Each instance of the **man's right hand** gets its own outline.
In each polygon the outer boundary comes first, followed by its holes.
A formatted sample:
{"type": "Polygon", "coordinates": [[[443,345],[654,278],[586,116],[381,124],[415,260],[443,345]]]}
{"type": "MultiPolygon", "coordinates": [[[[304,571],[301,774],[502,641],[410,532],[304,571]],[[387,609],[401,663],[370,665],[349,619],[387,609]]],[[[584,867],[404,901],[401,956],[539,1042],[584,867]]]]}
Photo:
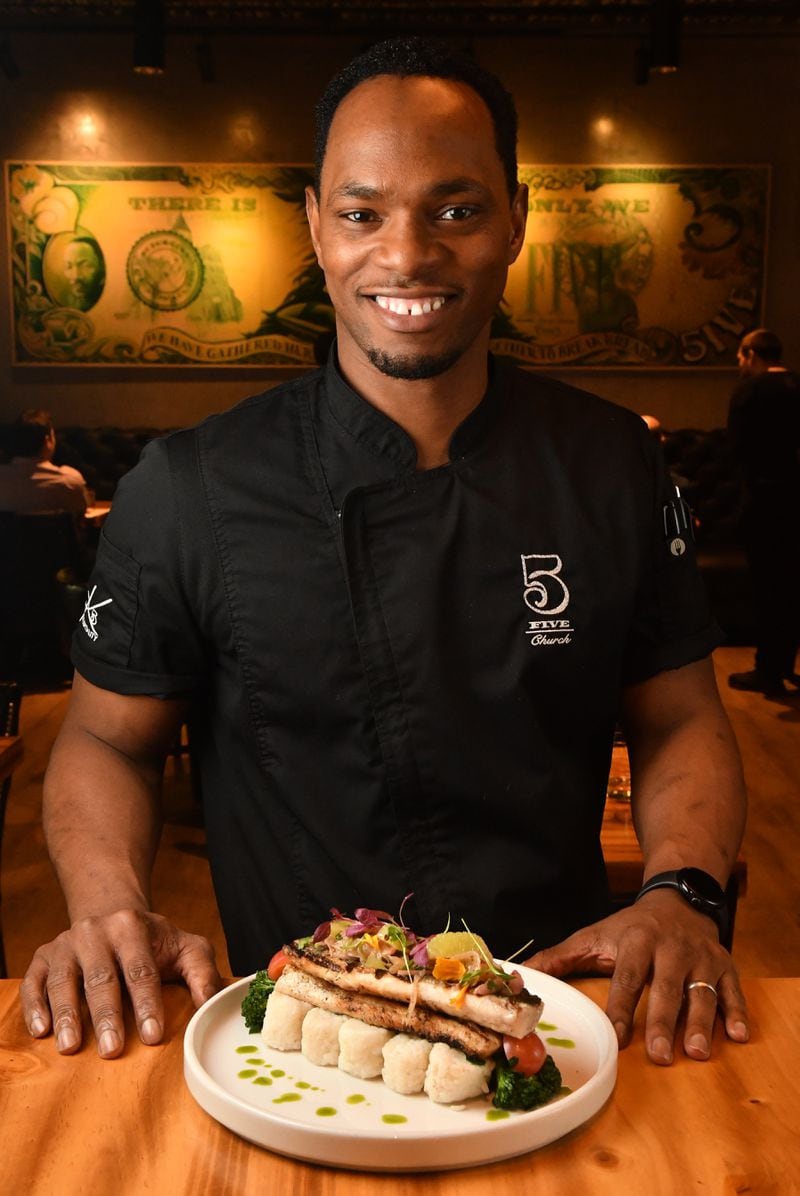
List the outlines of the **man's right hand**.
{"type": "Polygon", "coordinates": [[[81,1001],[84,991],[101,1057],[111,1059],[120,1055],[124,1048],[123,987],[131,999],[140,1038],[148,1046],[161,1042],[164,1024],[161,983],[182,980],[187,986],[197,1008],[223,987],[209,940],[181,930],[158,914],[129,909],[76,921],[71,928],[37,950],[21,984],[21,1001],[26,1024],[32,1036],[42,1037],[54,1031],[58,1052],[69,1055],[80,1049],[82,1037],[81,1001]]]}

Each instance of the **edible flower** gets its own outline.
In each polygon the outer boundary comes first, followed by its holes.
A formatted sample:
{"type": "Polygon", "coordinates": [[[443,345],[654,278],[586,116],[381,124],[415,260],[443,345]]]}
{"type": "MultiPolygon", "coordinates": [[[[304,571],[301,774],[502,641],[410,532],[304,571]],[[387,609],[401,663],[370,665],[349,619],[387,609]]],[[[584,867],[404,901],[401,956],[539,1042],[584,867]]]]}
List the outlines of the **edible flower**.
{"type": "Polygon", "coordinates": [[[451,980],[460,981],[466,970],[465,965],[458,959],[444,957],[440,957],[435,960],[432,974],[434,979],[449,981],[451,980]]]}

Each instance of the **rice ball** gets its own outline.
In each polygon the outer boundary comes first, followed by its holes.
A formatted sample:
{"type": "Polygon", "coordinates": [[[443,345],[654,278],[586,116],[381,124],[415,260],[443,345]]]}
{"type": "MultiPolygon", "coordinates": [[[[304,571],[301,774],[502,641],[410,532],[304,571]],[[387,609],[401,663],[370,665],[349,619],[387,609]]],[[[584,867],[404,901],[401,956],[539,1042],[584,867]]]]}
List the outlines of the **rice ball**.
{"type": "Polygon", "coordinates": [[[425,1092],[432,1101],[439,1103],[449,1103],[465,1101],[484,1094],[488,1092],[488,1079],[494,1067],[493,1061],[477,1064],[470,1062],[464,1053],[441,1043],[435,1043],[431,1050],[423,1087],[425,1092]]]}
{"type": "Polygon", "coordinates": [[[338,1064],[340,1051],[339,1042],[339,1030],[346,1019],[343,1015],[319,1008],[311,1008],[302,1024],[301,1051],[310,1062],[322,1066],[334,1066],[338,1064]]]}
{"type": "Polygon", "coordinates": [[[395,1092],[406,1095],[422,1092],[432,1044],[421,1038],[404,1034],[395,1034],[383,1047],[383,1062],[382,1077],[385,1084],[395,1092]]]}
{"type": "Polygon", "coordinates": [[[380,1075],[383,1067],[382,1049],[393,1036],[392,1031],[369,1025],[352,1018],[345,1018],[339,1030],[339,1068],[347,1073],[363,1079],[373,1078],[380,1075]]]}
{"type": "Polygon", "coordinates": [[[279,991],[273,991],[267,1002],[266,1013],[261,1033],[261,1037],[267,1046],[282,1051],[300,1050],[303,1020],[311,1009],[311,1005],[279,991]]]}

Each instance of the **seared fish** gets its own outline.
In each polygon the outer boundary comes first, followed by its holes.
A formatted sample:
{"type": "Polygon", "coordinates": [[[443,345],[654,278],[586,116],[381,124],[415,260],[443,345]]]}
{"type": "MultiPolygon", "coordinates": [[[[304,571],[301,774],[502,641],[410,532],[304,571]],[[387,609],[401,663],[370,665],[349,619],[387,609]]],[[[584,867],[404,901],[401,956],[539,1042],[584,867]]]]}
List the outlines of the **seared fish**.
{"type": "Polygon", "coordinates": [[[440,1042],[461,1051],[469,1058],[486,1059],[495,1054],[502,1044],[501,1036],[479,1026],[435,1013],[419,1005],[410,1012],[408,1002],[410,984],[403,985],[404,1004],[394,1000],[358,992],[317,978],[305,970],[297,970],[294,965],[288,965],[276,983],[275,990],[314,1006],[355,1018],[367,1024],[418,1036],[432,1042],[440,1042]]]}
{"type": "Polygon", "coordinates": [[[534,1031],[542,1013],[543,1003],[540,998],[524,991],[519,996],[477,995],[468,992],[454,1004],[457,987],[425,975],[413,982],[402,975],[374,971],[346,963],[331,955],[324,956],[317,946],[310,951],[290,943],[283,947],[293,967],[334,986],[338,990],[385,998],[391,1001],[438,1011],[451,1019],[470,1023],[503,1034],[522,1037],[534,1031]]]}

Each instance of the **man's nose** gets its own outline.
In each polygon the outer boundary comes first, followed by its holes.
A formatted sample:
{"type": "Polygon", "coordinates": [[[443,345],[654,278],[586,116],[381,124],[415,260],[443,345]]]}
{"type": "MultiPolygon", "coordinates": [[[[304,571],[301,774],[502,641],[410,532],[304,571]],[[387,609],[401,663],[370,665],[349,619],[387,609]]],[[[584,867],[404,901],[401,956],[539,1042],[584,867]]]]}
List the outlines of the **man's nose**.
{"type": "Polygon", "coordinates": [[[426,273],[441,263],[446,255],[446,249],[439,234],[439,230],[426,219],[416,214],[409,213],[400,215],[394,215],[384,222],[376,242],[373,260],[385,270],[410,281],[425,278],[426,273]]]}

